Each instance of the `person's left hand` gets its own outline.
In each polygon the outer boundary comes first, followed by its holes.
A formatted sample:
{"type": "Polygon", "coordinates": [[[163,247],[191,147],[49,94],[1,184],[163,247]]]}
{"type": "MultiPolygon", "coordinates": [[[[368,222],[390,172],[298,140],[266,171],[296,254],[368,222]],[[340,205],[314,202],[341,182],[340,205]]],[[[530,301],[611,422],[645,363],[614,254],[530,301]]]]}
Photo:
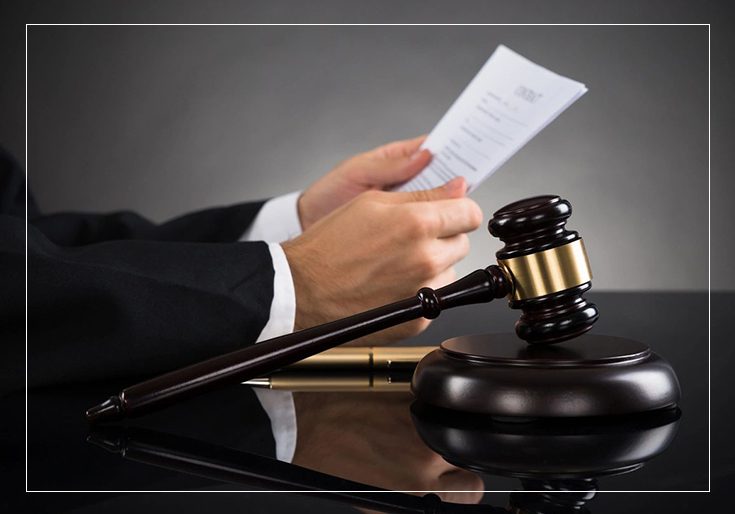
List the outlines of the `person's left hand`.
{"type": "Polygon", "coordinates": [[[426,137],[425,135],[413,139],[397,141],[380,146],[372,150],[358,154],[340,163],[332,170],[309,187],[298,200],[298,212],[303,231],[307,230],[311,225],[337,208],[348,202],[363,192],[371,190],[387,190],[412,178],[425,168],[431,160],[431,153],[426,149],[418,150],[426,137]]]}

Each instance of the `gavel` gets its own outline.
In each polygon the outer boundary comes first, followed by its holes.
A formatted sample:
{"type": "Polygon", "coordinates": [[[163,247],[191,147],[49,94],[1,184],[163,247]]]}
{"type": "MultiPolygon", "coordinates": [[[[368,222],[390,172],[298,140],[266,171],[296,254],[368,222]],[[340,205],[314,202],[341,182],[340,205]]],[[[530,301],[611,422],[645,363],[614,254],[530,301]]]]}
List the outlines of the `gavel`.
{"type": "Polygon", "coordinates": [[[127,388],[106,401],[87,410],[86,418],[91,423],[137,416],[215,387],[247,380],[258,377],[333,347],[372,333],[421,317],[434,320],[444,310],[465,305],[488,302],[508,296],[510,307],[523,311],[515,327],[517,335],[531,345],[556,343],[576,337],[588,331],[600,316],[596,307],[582,297],[590,289],[592,276],[583,241],[577,232],[565,229],[565,225],[572,212],[571,203],[554,195],[543,195],[512,203],[495,212],[489,223],[489,232],[506,244],[496,255],[498,264],[476,271],[440,289],[421,288],[415,296],[328,323],[278,337],[176,370],[127,388]]]}

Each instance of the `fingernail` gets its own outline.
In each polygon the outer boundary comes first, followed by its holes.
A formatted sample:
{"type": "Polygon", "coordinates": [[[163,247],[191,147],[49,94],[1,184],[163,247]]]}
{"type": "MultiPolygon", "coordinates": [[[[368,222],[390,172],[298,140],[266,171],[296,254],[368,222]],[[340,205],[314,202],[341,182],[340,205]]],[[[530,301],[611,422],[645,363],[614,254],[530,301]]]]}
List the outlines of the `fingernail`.
{"type": "Polygon", "coordinates": [[[444,185],[445,191],[452,193],[461,190],[464,192],[465,186],[465,182],[463,177],[455,177],[444,185]]]}
{"type": "Polygon", "coordinates": [[[409,161],[414,161],[420,158],[423,154],[423,153],[429,151],[425,149],[419,149],[419,150],[415,152],[410,156],[409,161]]]}

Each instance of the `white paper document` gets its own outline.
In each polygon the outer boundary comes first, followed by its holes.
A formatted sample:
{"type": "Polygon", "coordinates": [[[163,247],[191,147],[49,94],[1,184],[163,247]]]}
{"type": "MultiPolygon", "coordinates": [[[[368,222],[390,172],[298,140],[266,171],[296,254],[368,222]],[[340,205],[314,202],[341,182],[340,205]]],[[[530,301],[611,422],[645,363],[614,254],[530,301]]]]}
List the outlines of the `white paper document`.
{"type": "Polygon", "coordinates": [[[469,192],[473,190],[549,123],[587,91],[584,84],[559,75],[532,62],[504,46],[500,45],[434,128],[422,146],[430,150],[433,155],[432,162],[416,177],[396,188],[399,191],[413,191],[437,187],[458,176],[466,177],[469,192]]]}

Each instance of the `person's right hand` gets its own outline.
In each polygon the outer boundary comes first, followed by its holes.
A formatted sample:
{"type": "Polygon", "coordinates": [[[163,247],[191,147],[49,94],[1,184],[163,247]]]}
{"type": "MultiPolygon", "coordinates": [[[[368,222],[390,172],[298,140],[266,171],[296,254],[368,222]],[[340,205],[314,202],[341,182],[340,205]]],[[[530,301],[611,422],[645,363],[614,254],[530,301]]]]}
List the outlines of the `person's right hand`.
{"type": "MultiPolygon", "coordinates": [[[[463,178],[457,178],[436,189],[416,192],[395,192],[367,191],[323,218],[298,237],[282,244],[292,272],[296,296],[296,313],[295,328],[299,330],[341,318],[414,295],[422,287],[440,287],[455,280],[453,265],[468,253],[469,245],[466,233],[476,229],[482,221],[482,212],[475,202],[465,196],[466,185],[463,178]]],[[[386,342],[416,335],[428,326],[429,320],[421,319],[381,332],[379,341],[386,342]]]]}
{"type": "Polygon", "coordinates": [[[426,445],[419,436],[410,415],[410,405],[414,397],[408,392],[352,393],[298,392],[293,395],[296,414],[297,436],[293,464],[364,484],[389,490],[408,491],[435,491],[444,502],[477,504],[483,497],[484,483],[478,475],[450,464],[426,445]]]}

